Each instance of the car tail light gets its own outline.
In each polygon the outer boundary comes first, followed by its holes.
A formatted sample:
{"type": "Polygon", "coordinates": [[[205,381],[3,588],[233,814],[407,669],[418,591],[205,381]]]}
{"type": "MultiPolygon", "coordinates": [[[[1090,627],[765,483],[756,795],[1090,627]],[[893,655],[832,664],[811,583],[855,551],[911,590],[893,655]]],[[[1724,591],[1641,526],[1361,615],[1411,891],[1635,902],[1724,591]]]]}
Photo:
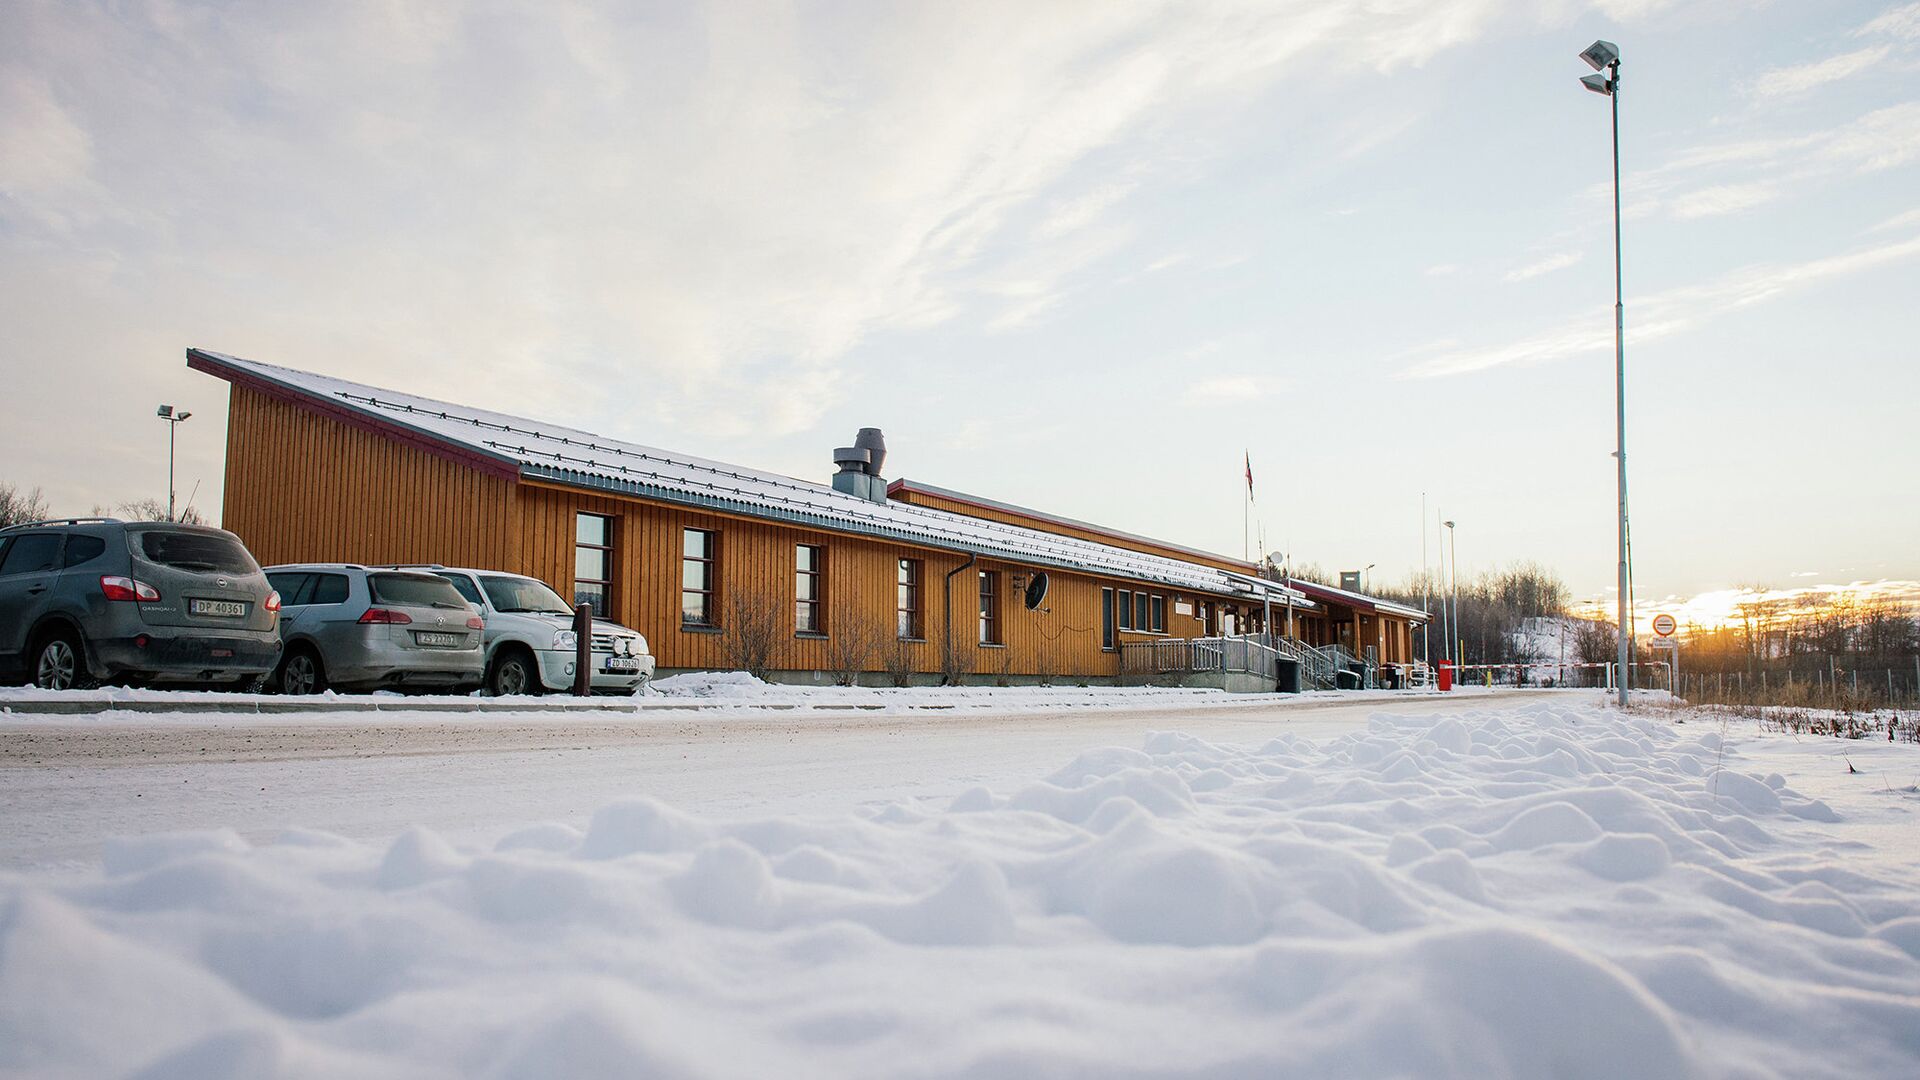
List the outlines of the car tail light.
{"type": "Polygon", "coordinates": [[[467,628],[474,630],[484,630],[485,624],[483,620],[478,616],[471,616],[467,621],[467,628]]]}
{"type": "Polygon", "coordinates": [[[157,589],[141,581],[123,576],[101,576],[100,583],[104,596],[109,601],[141,602],[146,603],[157,602],[162,598],[157,589]]]}
{"type": "Polygon", "coordinates": [[[265,609],[270,612],[277,613],[281,611],[282,607],[282,600],[280,595],[277,590],[270,592],[263,605],[265,609]]]}
{"type": "Polygon", "coordinates": [[[389,609],[375,608],[370,608],[357,620],[361,624],[387,624],[400,625],[409,624],[413,621],[406,613],[389,609]]]}

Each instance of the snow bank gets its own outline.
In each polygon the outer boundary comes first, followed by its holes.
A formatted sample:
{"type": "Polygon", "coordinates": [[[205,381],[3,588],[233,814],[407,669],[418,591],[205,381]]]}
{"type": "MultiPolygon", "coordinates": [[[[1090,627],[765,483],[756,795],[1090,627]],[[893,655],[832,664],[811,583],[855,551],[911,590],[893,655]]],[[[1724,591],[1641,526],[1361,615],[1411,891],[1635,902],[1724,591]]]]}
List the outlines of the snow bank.
{"type": "Polygon", "coordinates": [[[1833,811],[1782,776],[1753,777],[1711,731],[1665,725],[1564,702],[1517,710],[1374,717],[1365,732],[1315,743],[1284,732],[1259,747],[1230,747],[1163,732],[1136,748],[1096,748],[1015,791],[969,790],[945,807],[893,803],[856,816],[713,821],[640,796],[601,808],[586,829],[534,823],[476,851],[415,828],[380,846],[304,831],[255,847],[230,831],[117,840],[100,870],[82,877],[0,876],[0,1073],[203,1078],[278,1076],[1085,1076],[1912,1077],[1920,1067],[1920,889],[1912,863],[1831,835],[1833,811]]]}

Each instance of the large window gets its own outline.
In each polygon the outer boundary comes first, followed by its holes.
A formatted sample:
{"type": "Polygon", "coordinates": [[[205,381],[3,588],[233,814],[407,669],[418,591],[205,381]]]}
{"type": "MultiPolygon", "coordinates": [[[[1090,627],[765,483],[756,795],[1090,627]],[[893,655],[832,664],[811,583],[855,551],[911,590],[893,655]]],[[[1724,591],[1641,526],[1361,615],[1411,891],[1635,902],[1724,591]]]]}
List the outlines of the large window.
{"type": "Polygon", "coordinates": [[[576,604],[588,604],[596,618],[611,619],[612,543],[612,525],[609,517],[579,512],[576,516],[576,557],[574,595],[576,604]]]}
{"type": "Polygon", "coordinates": [[[1118,628],[1122,630],[1133,630],[1132,611],[1132,601],[1133,593],[1129,590],[1119,590],[1118,595],[1118,628]]]}
{"type": "Polygon", "coordinates": [[[1116,635],[1115,590],[1109,587],[1102,589],[1102,649],[1111,650],[1116,647],[1116,635]]]}
{"type": "Polygon", "coordinates": [[[822,604],[824,593],[824,547],[812,545],[796,545],[795,614],[796,633],[820,634],[825,632],[822,617],[822,604]]]}
{"type": "Polygon", "coordinates": [[[1165,596],[1155,593],[1151,598],[1151,604],[1150,613],[1152,630],[1157,633],[1166,633],[1166,617],[1165,596]]]}
{"type": "Polygon", "coordinates": [[[1149,594],[1142,592],[1135,592],[1134,597],[1133,626],[1136,631],[1147,632],[1152,629],[1149,610],[1149,594]]]}
{"type": "Polygon", "coordinates": [[[704,530],[686,529],[683,536],[682,605],[682,622],[684,626],[714,626],[715,563],[716,533],[704,530]]]}
{"type": "Polygon", "coordinates": [[[979,640],[981,644],[1001,644],[998,610],[999,606],[998,585],[999,575],[997,571],[980,571],[979,576],[979,640]]]}
{"type": "Polygon", "coordinates": [[[897,636],[902,639],[916,640],[923,637],[921,617],[920,590],[922,575],[922,564],[919,560],[899,559],[898,563],[897,584],[897,636]]]}

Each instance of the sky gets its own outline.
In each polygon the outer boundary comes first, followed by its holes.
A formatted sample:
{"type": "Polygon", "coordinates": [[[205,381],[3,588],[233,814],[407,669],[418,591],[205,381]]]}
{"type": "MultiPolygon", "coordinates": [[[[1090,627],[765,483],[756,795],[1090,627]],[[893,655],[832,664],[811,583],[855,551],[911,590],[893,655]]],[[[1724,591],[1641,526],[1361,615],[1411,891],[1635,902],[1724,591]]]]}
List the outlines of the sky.
{"type": "Polygon", "coordinates": [[[179,491],[218,519],[226,385],[184,367],[189,345],[543,419],[819,481],[861,425],[886,430],[889,473],[1233,555],[1263,549],[1393,582],[1436,557],[1435,518],[1454,519],[1461,575],[1530,559],[1559,571],[1577,599],[1609,598],[1615,570],[1613,270],[1608,100],[1581,90],[1579,50],[1598,37],[1620,45],[1630,475],[1637,595],[1679,599],[1741,587],[1920,580],[1915,302],[1920,288],[1920,3],[1417,2],[796,4],[19,3],[0,6],[0,482],[43,489],[61,513],[166,495],[164,401],[196,414],[179,431],[179,491]]]}

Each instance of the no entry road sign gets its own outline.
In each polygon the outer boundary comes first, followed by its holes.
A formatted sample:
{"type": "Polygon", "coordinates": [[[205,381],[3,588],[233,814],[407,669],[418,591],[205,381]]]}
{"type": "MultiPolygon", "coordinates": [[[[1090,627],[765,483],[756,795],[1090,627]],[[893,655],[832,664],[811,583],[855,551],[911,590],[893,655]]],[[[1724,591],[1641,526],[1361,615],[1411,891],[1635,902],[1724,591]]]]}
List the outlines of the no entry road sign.
{"type": "Polygon", "coordinates": [[[1675,631],[1677,625],[1673,615],[1663,613],[1655,616],[1652,622],[1652,627],[1657,634],[1662,637],[1671,636],[1675,631]]]}

